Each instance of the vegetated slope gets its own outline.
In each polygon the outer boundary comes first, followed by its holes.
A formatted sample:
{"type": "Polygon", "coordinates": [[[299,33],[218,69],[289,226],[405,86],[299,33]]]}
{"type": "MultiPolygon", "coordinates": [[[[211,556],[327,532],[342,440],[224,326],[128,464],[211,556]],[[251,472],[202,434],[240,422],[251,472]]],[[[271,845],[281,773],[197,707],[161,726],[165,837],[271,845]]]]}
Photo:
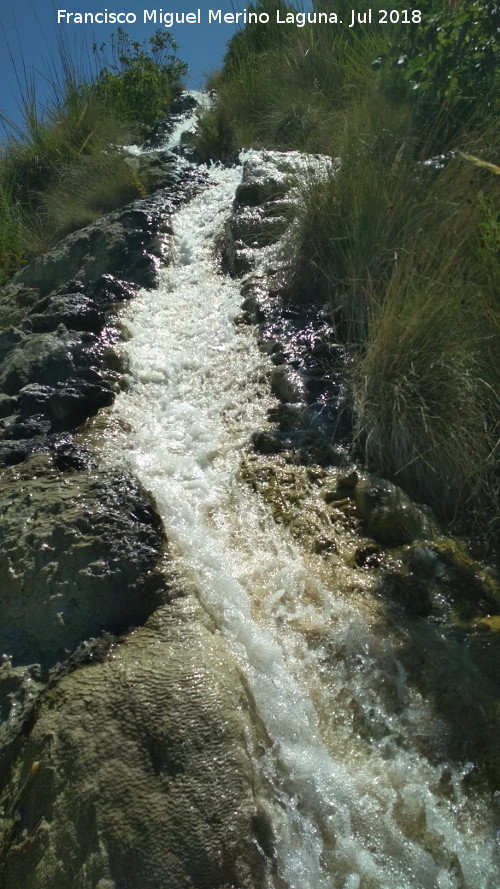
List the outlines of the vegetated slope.
{"type": "Polygon", "coordinates": [[[309,24],[277,24],[276,6],[283,21],[295,10],[287,4],[262,0],[247,11],[269,14],[268,25],[251,22],[230,41],[222,70],[209,81],[217,100],[202,120],[196,148],[201,159],[232,159],[242,145],[319,152],[340,158],[340,166],[329,179],[302,181],[293,243],[289,245],[288,298],[329,308],[340,338],[352,348],[352,391],[358,436],[370,464],[405,486],[415,498],[429,502],[443,519],[465,519],[483,538],[492,541],[497,527],[499,477],[498,442],[500,243],[500,170],[497,153],[499,130],[500,13],[494,4],[464,0],[443,6],[431,0],[389,14],[395,23],[374,21],[349,27],[352,9],[365,11],[362,4],[315,0],[309,24]]]}
{"type": "Polygon", "coordinates": [[[166,114],[181,88],[181,80],[187,66],[175,56],[176,45],[168,32],[159,30],[145,43],[133,42],[120,27],[107,43],[94,47],[94,57],[82,71],[73,63],[68,46],[61,42],[59,63],[53,60],[53,100],[48,108],[40,108],[36,101],[34,84],[27,76],[20,100],[24,116],[24,126],[18,127],[0,114],[8,141],[0,155],[0,284],[32,257],[47,250],[62,237],[135,198],[145,195],[146,185],[113,146],[142,137],[166,114]]]}

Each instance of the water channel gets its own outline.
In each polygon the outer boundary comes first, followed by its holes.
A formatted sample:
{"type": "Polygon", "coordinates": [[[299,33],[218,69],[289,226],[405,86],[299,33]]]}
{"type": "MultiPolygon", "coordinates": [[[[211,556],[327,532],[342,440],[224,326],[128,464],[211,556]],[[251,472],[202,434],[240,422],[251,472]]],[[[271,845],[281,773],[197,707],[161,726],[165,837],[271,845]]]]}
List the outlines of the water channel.
{"type": "Polygon", "coordinates": [[[463,786],[467,768],[424,753],[423,735],[434,750],[442,727],[439,715],[409,682],[398,656],[399,635],[389,627],[379,600],[372,595],[371,578],[348,570],[340,559],[337,571],[325,570],[324,562],[303,550],[286,527],[275,522],[270,508],[240,476],[241,463],[254,431],[265,427],[274,399],[268,382],[273,365],[259,350],[251,327],[234,324],[241,306],[240,284],[221,273],[214,258],[214,243],[229,213],[242,170],[238,166],[210,168],[206,188],[174,215],[175,255],[171,264],[160,271],[159,289],[141,292],[121,317],[131,381],[113,405],[105,451],[108,465],[128,465],[155,498],[180,571],[194,582],[201,602],[212,617],[247,680],[263,730],[263,754],[258,763],[276,836],[278,880],[283,889],[492,889],[499,885],[498,849],[488,795],[468,794],[463,786]]]}

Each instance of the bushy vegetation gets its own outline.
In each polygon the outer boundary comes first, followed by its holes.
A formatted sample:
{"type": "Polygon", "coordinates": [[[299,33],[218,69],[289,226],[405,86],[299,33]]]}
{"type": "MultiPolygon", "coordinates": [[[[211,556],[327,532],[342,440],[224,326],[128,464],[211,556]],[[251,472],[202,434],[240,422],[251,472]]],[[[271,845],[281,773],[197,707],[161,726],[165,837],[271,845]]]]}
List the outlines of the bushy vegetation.
{"type": "Polygon", "coordinates": [[[142,129],[152,126],[166,111],[173,97],[178,91],[180,80],[188,68],[175,55],[176,44],[168,32],[157,30],[149,40],[147,45],[137,41],[131,41],[122,29],[118,28],[116,35],[111,35],[109,43],[94,47],[94,52],[101,61],[100,68],[93,85],[94,93],[104,102],[105,106],[113,109],[113,113],[123,119],[131,121],[142,129]],[[111,62],[107,59],[111,53],[111,62]]]}
{"type": "Polygon", "coordinates": [[[60,46],[60,66],[54,65],[53,100],[47,108],[38,107],[33,82],[29,78],[22,91],[23,126],[16,126],[4,118],[3,122],[7,138],[0,159],[0,283],[5,280],[30,257],[48,248],[62,236],[92,221],[101,215],[144,193],[143,185],[113,146],[139,138],[167,111],[171,101],[179,91],[185,66],[175,55],[176,46],[168,32],[158,32],[145,44],[131,41],[124,31],[119,30],[107,43],[96,47],[84,73],[77,70],[65,45],[60,46]]]}
{"type": "MultiPolygon", "coordinates": [[[[423,10],[420,24],[366,25],[248,26],[231,41],[222,71],[210,80],[217,100],[200,125],[199,150],[202,158],[230,157],[241,146],[301,149],[328,154],[340,160],[328,180],[301,182],[302,197],[293,242],[288,244],[291,299],[328,307],[339,334],[352,351],[352,388],[358,437],[370,466],[397,480],[418,499],[429,502],[442,518],[466,518],[492,540],[499,503],[500,281],[499,55],[500,13],[496,5],[482,0],[427,0],[405,6],[423,10]]],[[[334,11],[346,22],[349,9],[365,5],[316,0],[315,11],[334,11]]],[[[275,10],[275,3],[262,0],[256,10],[275,10]]]]}

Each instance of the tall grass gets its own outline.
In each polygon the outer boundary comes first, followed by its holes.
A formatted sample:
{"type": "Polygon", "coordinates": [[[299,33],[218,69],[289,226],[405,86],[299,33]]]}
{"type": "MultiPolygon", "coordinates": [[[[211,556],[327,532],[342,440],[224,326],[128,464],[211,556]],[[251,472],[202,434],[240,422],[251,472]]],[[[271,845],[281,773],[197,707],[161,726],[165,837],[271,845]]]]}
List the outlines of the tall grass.
{"type": "MultiPolygon", "coordinates": [[[[432,279],[418,271],[418,264],[413,257],[392,275],[383,302],[372,314],[368,327],[365,349],[355,364],[354,391],[357,414],[357,433],[364,444],[369,464],[391,476],[419,499],[428,502],[441,518],[452,519],[462,510],[470,508],[472,513],[490,517],[498,510],[496,451],[498,435],[498,374],[493,345],[494,331],[486,320],[485,296],[472,288],[464,291],[464,281],[460,271],[432,279]]],[[[500,333],[496,315],[496,337],[500,333]]]]}
{"type": "Polygon", "coordinates": [[[168,35],[160,33],[151,38],[149,47],[131,42],[121,30],[112,38],[109,56],[104,45],[96,49],[96,56],[79,65],[64,41],[59,44],[59,60],[49,58],[49,73],[53,96],[47,107],[41,107],[37,101],[34,83],[29,74],[17,75],[24,123],[17,125],[2,117],[8,139],[0,157],[0,283],[32,256],[47,249],[65,234],[144,193],[144,187],[113,146],[141,137],[147,127],[168,110],[169,103],[178,90],[184,65],[174,57],[175,45],[168,35]]]}
{"type": "MultiPolygon", "coordinates": [[[[479,95],[447,89],[454,82],[456,59],[446,43],[445,61],[451,70],[439,68],[440,81],[421,75],[421,91],[405,76],[405,57],[398,57],[401,40],[408,42],[408,31],[313,25],[302,29],[288,28],[270,40],[270,32],[247,27],[230,45],[223,70],[211,81],[218,94],[214,106],[201,123],[199,147],[204,157],[222,157],[242,146],[321,151],[340,159],[329,178],[308,176],[300,183],[301,199],[284,255],[289,265],[289,297],[296,301],[328,308],[339,337],[348,344],[352,357],[352,395],[357,437],[371,467],[398,481],[418,500],[427,501],[443,519],[464,518],[491,540],[499,507],[500,277],[500,200],[498,99],[492,91],[479,95]]],[[[439,34],[434,25],[426,32],[439,52],[439,34]]],[[[492,83],[497,75],[490,65],[485,82],[492,83]]],[[[334,8],[328,0],[315,4],[316,8],[334,8]]]]}
{"type": "MultiPolygon", "coordinates": [[[[499,176],[490,168],[457,157],[440,170],[406,161],[396,139],[391,152],[384,150],[385,165],[375,158],[371,163],[365,152],[348,153],[339,170],[328,182],[313,183],[305,188],[292,271],[293,298],[328,305],[339,336],[353,347],[352,382],[358,441],[363,445],[369,465],[395,479],[417,498],[431,504],[439,516],[450,520],[461,513],[489,527],[499,509],[500,277],[499,176]]],[[[492,138],[489,125],[486,140],[492,138]]]]}
{"type": "Polygon", "coordinates": [[[376,27],[366,29],[363,40],[357,33],[346,28],[320,25],[301,28],[276,24],[276,8],[280,9],[282,18],[294,7],[284,2],[263,0],[248,6],[248,11],[267,12],[271,18],[267,25],[249,25],[230,42],[223,70],[208,80],[208,87],[216,91],[217,101],[201,120],[197,141],[198,156],[203,160],[225,159],[241,147],[271,146],[280,149],[299,149],[312,152],[332,152],[336,141],[336,113],[352,102],[353,97],[365,91],[367,78],[371,79],[371,62],[382,50],[385,40],[376,27]]]}
{"type": "Polygon", "coordinates": [[[302,198],[292,245],[291,290],[297,301],[328,303],[345,339],[359,342],[364,336],[370,302],[380,299],[393,268],[405,246],[411,232],[417,232],[422,224],[419,205],[428,186],[426,181],[408,161],[410,150],[406,126],[408,115],[407,108],[395,106],[391,100],[372,97],[360,99],[355,108],[337,115],[336,149],[341,162],[329,177],[302,183],[301,190],[302,198]],[[413,199],[419,191],[419,202],[413,199]],[[383,125],[390,121],[390,129],[383,125]],[[407,212],[412,203],[412,213],[407,212]]]}
{"type": "Polygon", "coordinates": [[[12,185],[6,180],[0,184],[0,286],[22,263],[24,258],[23,247],[23,230],[21,217],[14,211],[12,195],[12,185]]]}

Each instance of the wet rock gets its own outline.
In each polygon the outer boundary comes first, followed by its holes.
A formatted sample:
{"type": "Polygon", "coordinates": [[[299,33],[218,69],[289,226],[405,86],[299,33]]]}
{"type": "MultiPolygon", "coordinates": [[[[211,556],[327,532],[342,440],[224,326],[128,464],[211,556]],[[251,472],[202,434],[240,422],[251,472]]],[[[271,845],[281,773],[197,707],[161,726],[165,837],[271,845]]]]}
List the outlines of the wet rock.
{"type": "Polygon", "coordinates": [[[403,606],[409,612],[422,617],[428,617],[433,611],[433,598],[430,586],[414,575],[395,571],[388,571],[383,578],[379,590],[380,595],[390,598],[400,606],[403,606]]]}
{"type": "Polygon", "coordinates": [[[365,532],[383,546],[398,546],[419,539],[431,539],[439,535],[437,524],[429,509],[415,504],[395,485],[385,480],[373,477],[359,481],[354,488],[354,498],[358,515],[362,521],[365,532]]]}
{"type": "MultiPolygon", "coordinates": [[[[413,683],[425,700],[431,702],[436,718],[446,725],[446,730],[435,733],[433,759],[442,764],[446,758],[459,764],[469,787],[489,788],[489,799],[492,788],[500,787],[500,752],[498,742],[498,702],[500,690],[498,665],[500,646],[495,639],[484,640],[479,633],[468,633],[426,619],[411,622],[412,645],[402,646],[398,655],[409,681],[413,683]]],[[[456,795],[456,784],[452,792],[456,795]]]]}
{"type": "MultiPolygon", "coordinates": [[[[108,385],[103,381],[99,383],[90,382],[84,379],[69,379],[52,387],[35,384],[28,385],[19,390],[18,400],[21,411],[20,417],[16,422],[14,430],[31,421],[33,415],[40,417],[48,426],[44,433],[74,430],[102,407],[108,406],[112,403],[114,396],[108,385]]],[[[21,438],[26,436],[16,436],[21,438]]]]}
{"type": "Polygon", "coordinates": [[[10,327],[0,332],[0,363],[3,362],[5,357],[17,346],[25,339],[25,333],[19,328],[10,327]]]}
{"type": "Polygon", "coordinates": [[[124,161],[133,171],[140,180],[147,192],[149,192],[172,185],[176,179],[176,157],[171,151],[159,148],[160,149],[150,150],[146,153],[124,155],[124,161]]]}
{"type": "Polygon", "coordinates": [[[331,169],[332,165],[331,158],[315,155],[306,155],[299,152],[257,151],[250,150],[243,153],[243,168],[242,183],[237,187],[235,199],[236,203],[251,206],[258,206],[267,201],[274,201],[287,193],[298,176],[319,168],[331,169]]]}
{"type": "Polygon", "coordinates": [[[142,148],[147,151],[164,146],[167,139],[177,122],[185,118],[188,112],[194,110],[198,105],[198,101],[192,94],[187,91],[182,91],[179,96],[175,98],[169,109],[169,115],[155,125],[151,133],[145,141],[142,148]]]}
{"type": "MultiPolygon", "coordinates": [[[[29,454],[51,446],[50,437],[58,433],[73,431],[100,408],[110,404],[126,370],[113,348],[119,334],[113,326],[113,312],[118,303],[132,297],[140,286],[154,287],[160,258],[165,258],[171,233],[167,220],[171,207],[168,202],[151,197],[128,206],[65,238],[51,251],[35,259],[19,272],[0,294],[0,325],[2,321],[2,306],[18,305],[15,317],[20,327],[0,331],[0,465],[16,465],[29,454]]],[[[175,190],[181,191],[180,178],[175,190]]]]}
{"type": "Polygon", "coordinates": [[[84,282],[91,280],[106,272],[112,271],[114,266],[118,265],[125,253],[126,246],[123,228],[116,223],[101,220],[93,225],[69,235],[53,250],[35,259],[13,277],[15,282],[30,286],[37,286],[43,295],[48,294],[69,278],[77,277],[84,282]]]}
{"type": "Polygon", "coordinates": [[[271,358],[272,363],[276,366],[281,366],[286,365],[286,358],[284,353],[281,349],[272,353],[271,358]]]}
{"type": "Polygon", "coordinates": [[[242,311],[244,316],[244,320],[248,323],[256,323],[265,319],[265,314],[259,303],[258,298],[252,295],[245,298],[242,304],[242,311]]]}
{"type": "Polygon", "coordinates": [[[13,667],[11,658],[3,654],[0,659],[0,717],[3,722],[11,717],[13,709],[23,709],[29,699],[35,697],[37,690],[41,690],[46,682],[46,676],[40,665],[30,665],[26,667],[13,667]]]}
{"type": "MultiPolygon", "coordinates": [[[[10,768],[19,751],[23,730],[29,726],[33,719],[34,709],[39,696],[43,693],[49,679],[48,672],[38,664],[13,667],[11,658],[3,654],[0,659],[0,785],[2,789],[8,777],[10,768]]],[[[5,810],[0,809],[1,815],[4,816],[5,810]]]]}
{"type": "MultiPolygon", "coordinates": [[[[36,435],[25,439],[15,439],[6,437],[4,432],[4,439],[0,438],[0,468],[8,466],[13,466],[22,462],[30,455],[49,451],[56,445],[60,435],[54,435],[46,434],[39,436],[36,435]]],[[[10,429],[18,417],[13,417],[7,431],[7,436],[10,429]]]]}
{"type": "Polygon", "coordinates": [[[225,243],[222,265],[224,270],[229,272],[234,277],[239,277],[245,274],[251,270],[254,263],[254,259],[252,250],[246,246],[245,242],[239,239],[235,239],[227,237],[225,243]]]}
{"type": "Polygon", "coordinates": [[[232,275],[236,277],[243,274],[251,268],[253,263],[251,252],[276,243],[286,230],[289,222],[285,217],[267,216],[265,208],[240,208],[237,212],[232,214],[225,226],[224,260],[225,265],[232,275]]]}
{"type": "Polygon", "coordinates": [[[0,418],[4,418],[13,414],[17,410],[18,404],[16,397],[0,393],[0,418]]]}
{"type": "MultiPolygon", "coordinates": [[[[307,409],[314,434],[304,437],[302,417],[297,431],[282,442],[283,447],[294,449],[300,461],[338,465],[345,461],[348,449],[352,447],[352,424],[351,395],[345,383],[348,356],[335,340],[331,320],[326,313],[293,303],[287,296],[287,248],[285,240],[277,252],[275,245],[290,224],[297,199],[294,190],[297,179],[304,171],[304,165],[311,164],[317,170],[332,162],[321,158],[306,158],[298,153],[263,152],[244,152],[243,183],[237,193],[233,214],[227,225],[223,264],[235,276],[248,272],[240,288],[243,297],[241,321],[259,325],[259,346],[270,358],[276,369],[270,376],[272,392],[285,404],[301,404],[307,409]],[[321,440],[321,447],[317,446],[313,439],[321,440]],[[336,452],[340,446],[342,454],[336,452]]],[[[285,431],[293,433],[292,426],[285,431]]]]}
{"type": "Polygon", "coordinates": [[[256,745],[249,701],[236,668],[220,640],[204,623],[200,608],[189,596],[161,609],[101,663],[79,669],[46,693],[23,751],[15,765],[4,798],[4,815],[0,828],[0,885],[28,889],[91,889],[115,886],[124,889],[184,889],[188,885],[203,889],[262,889],[269,884],[266,861],[253,839],[254,823],[260,826],[259,835],[271,833],[258,799],[257,784],[250,755],[256,745]]]}
{"type": "Polygon", "coordinates": [[[86,294],[98,307],[101,312],[108,310],[117,304],[132,299],[137,293],[137,286],[130,282],[122,280],[111,274],[103,274],[86,286],[85,290],[86,294]]]}
{"type": "Polygon", "coordinates": [[[243,164],[242,181],[236,190],[233,213],[226,225],[223,261],[225,268],[236,278],[251,270],[256,264],[255,252],[276,244],[288,229],[291,220],[296,214],[294,200],[291,193],[298,179],[308,169],[331,166],[331,159],[309,156],[297,152],[245,151],[242,155],[243,164]]]}
{"type": "MultiPolygon", "coordinates": [[[[329,560],[335,556],[335,561],[347,559],[352,571],[352,554],[354,547],[349,540],[349,555],[345,542],[346,527],[349,538],[354,531],[354,518],[339,509],[334,512],[326,506],[321,494],[325,485],[330,484],[335,473],[309,461],[306,466],[299,464],[296,451],[287,451],[282,441],[279,453],[255,451],[247,456],[241,467],[241,478],[251,485],[269,505],[277,522],[286,524],[303,547],[329,560]],[[344,537],[344,545],[340,542],[344,537]]],[[[361,538],[356,536],[358,547],[361,538]]]]}
{"type": "Polygon", "coordinates": [[[33,414],[26,416],[21,415],[14,418],[11,423],[7,426],[4,432],[5,439],[17,439],[22,440],[47,436],[51,430],[51,421],[43,414],[33,414]]]}
{"type": "Polygon", "coordinates": [[[193,110],[198,107],[199,102],[195,96],[191,92],[184,90],[179,95],[174,98],[170,107],[169,120],[184,117],[188,111],[193,110]]]}
{"type": "Polygon", "coordinates": [[[35,287],[29,287],[10,281],[0,289],[0,329],[19,324],[25,316],[27,310],[39,300],[41,295],[40,290],[35,287]]]}
{"type": "Polygon", "coordinates": [[[259,347],[265,354],[272,355],[276,353],[281,351],[281,347],[280,343],[276,340],[272,338],[265,340],[259,338],[258,343],[259,347]]]}
{"type": "Polygon", "coordinates": [[[273,393],[283,402],[288,403],[296,403],[301,401],[303,396],[303,389],[299,376],[283,366],[277,366],[272,372],[270,377],[271,389],[273,393]]]}
{"type": "MultiPolygon", "coordinates": [[[[169,250],[168,241],[171,234],[167,221],[172,210],[197,190],[206,178],[206,173],[193,167],[184,167],[173,177],[168,176],[169,189],[168,198],[161,192],[133,203],[100,219],[88,226],[67,236],[53,249],[34,259],[16,274],[0,291],[0,328],[22,323],[28,311],[42,298],[61,290],[70,293],[68,282],[77,281],[82,290],[92,286],[103,276],[113,276],[124,283],[124,289],[136,286],[155,287],[159,259],[164,259],[169,250]]],[[[89,329],[90,314],[77,311],[78,319],[70,312],[71,321],[68,326],[82,323],[82,315],[87,319],[75,329],[89,329]]],[[[47,329],[48,320],[44,317],[31,320],[38,330],[47,329]]],[[[160,168],[164,176],[166,156],[158,159],[159,167],[150,173],[153,178],[160,168]]],[[[153,157],[148,162],[152,168],[156,165],[153,157]]],[[[115,299],[127,297],[114,293],[115,299]]],[[[103,306],[98,303],[98,309],[102,312],[103,306]]],[[[88,292],[90,299],[95,295],[88,292]]],[[[43,311],[34,314],[47,314],[43,311]]]]}
{"type": "Polygon", "coordinates": [[[23,269],[14,276],[13,283],[30,287],[37,287],[42,295],[48,295],[70,278],[76,278],[85,284],[106,273],[111,273],[123,278],[129,278],[145,286],[153,286],[156,275],[155,262],[145,252],[149,233],[130,227],[130,211],[120,211],[68,236],[54,249],[33,260],[23,269]],[[137,247],[141,249],[141,256],[137,257],[137,247]]]}
{"type": "MultiPolygon", "coordinates": [[[[105,275],[113,275],[131,285],[155,286],[158,258],[164,254],[166,202],[161,203],[146,199],[119,210],[66,237],[52,250],[34,259],[16,274],[0,292],[0,325],[20,323],[28,310],[32,310],[41,299],[61,289],[68,294],[68,281],[78,281],[82,289],[105,275]],[[157,238],[161,231],[162,239],[157,238]]],[[[69,317],[78,323],[90,324],[89,306],[84,312],[80,306],[75,315],[74,307],[59,305],[53,314],[69,312],[69,317]]],[[[46,317],[32,319],[36,329],[49,329],[46,317]]],[[[44,308],[33,313],[47,316],[44,308]]],[[[89,329],[86,325],[75,329],[89,329]]],[[[176,182],[176,191],[181,187],[176,182]]]]}
{"type": "Polygon", "coordinates": [[[11,339],[10,352],[5,346],[0,364],[0,386],[5,394],[2,399],[4,417],[0,420],[1,460],[6,465],[17,461],[23,450],[13,452],[5,442],[15,440],[33,440],[35,450],[40,437],[60,432],[74,430],[101,407],[110,405],[114,397],[113,387],[121,369],[114,352],[101,338],[90,332],[70,331],[61,322],[55,331],[40,333],[17,332],[11,339]],[[103,370],[99,370],[99,363],[103,364],[103,370]]]}
{"type": "Polygon", "coordinates": [[[93,300],[81,293],[69,293],[65,294],[55,294],[38,301],[29,312],[23,324],[23,330],[38,332],[54,331],[61,323],[69,330],[99,332],[104,325],[104,318],[97,305],[93,300]]]}
{"type": "Polygon", "coordinates": [[[279,453],[283,446],[279,438],[266,431],[261,431],[255,433],[252,437],[253,444],[256,451],[263,454],[274,454],[279,453]]]}
{"type": "Polygon", "coordinates": [[[323,534],[318,534],[315,539],[312,547],[312,551],[317,554],[327,554],[336,553],[338,550],[337,542],[334,536],[323,534]]]}
{"type": "Polygon", "coordinates": [[[282,432],[290,432],[299,429],[303,426],[304,414],[303,406],[287,403],[280,403],[277,407],[272,409],[269,413],[269,417],[272,421],[277,423],[282,432]]]}
{"type": "Polygon", "coordinates": [[[16,395],[21,388],[30,383],[35,382],[47,385],[54,385],[65,377],[70,375],[74,369],[73,353],[81,340],[77,334],[68,332],[64,326],[60,326],[55,333],[45,334],[24,335],[20,338],[11,350],[3,359],[0,365],[0,387],[3,392],[9,395],[16,395]]]}
{"type": "Polygon", "coordinates": [[[406,557],[408,570],[431,590],[438,610],[449,617],[453,615],[463,621],[476,621],[483,616],[491,615],[500,610],[500,583],[467,553],[464,545],[447,538],[423,544],[415,544],[409,548],[406,557]]]}
{"type": "Polygon", "coordinates": [[[63,441],[55,441],[52,455],[54,464],[58,470],[65,471],[91,469],[96,469],[96,463],[91,453],[86,449],[80,446],[75,445],[70,441],[63,441]]]}
{"type": "Polygon", "coordinates": [[[352,470],[340,472],[337,477],[337,485],[341,493],[345,490],[350,490],[356,487],[360,478],[356,469],[350,469],[352,470]]]}
{"type": "Polygon", "coordinates": [[[383,561],[383,555],[378,546],[371,544],[367,544],[360,547],[355,551],[354,558],[354,563],[359,567],[367,568],[368,569],[380,567],[383,561]]]}
{"type": "Polygon", "coordinates": [[[46,446],[46,440],[44,436],[40,442],[35,439],[0,441],[0,467],[13,466],[23,462],[30,454],[34,453],[38,450],[44,450],[46,446]]]}
{"type": "Polygon", "coordinates": [[[0,519],[0,649],[20,663],[38,662],[49,665],[63,658],[83,640],[105,629],[115,633],[142,622],[154,609],[162,579],[156,570],[163,539],[159,520],[151,501],[135,481],[127,477],[96,470],[91,473],[75,470],[68,475],[58,471],[48,455],[32,455],[21,466],[1,470],[0,519]]]}

